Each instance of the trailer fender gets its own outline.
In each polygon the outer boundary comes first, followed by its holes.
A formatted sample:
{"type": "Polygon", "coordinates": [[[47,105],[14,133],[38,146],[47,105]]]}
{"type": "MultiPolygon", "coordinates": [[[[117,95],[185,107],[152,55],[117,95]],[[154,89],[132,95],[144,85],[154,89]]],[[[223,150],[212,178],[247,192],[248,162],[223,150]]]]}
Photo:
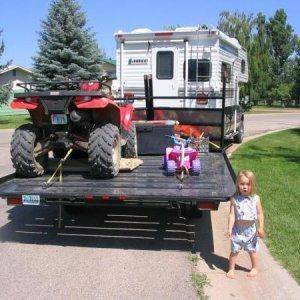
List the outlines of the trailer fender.
{"type": "Polygon", "coordinates": [[[39,104],[38,102],[39,98],[40,97],[29,97],[31,98],[26,98],[26,101],[25,98],[17,98],[12,101],[10,105],[12,109],[24,109],[33,110],[37,108],[39,104]]]}

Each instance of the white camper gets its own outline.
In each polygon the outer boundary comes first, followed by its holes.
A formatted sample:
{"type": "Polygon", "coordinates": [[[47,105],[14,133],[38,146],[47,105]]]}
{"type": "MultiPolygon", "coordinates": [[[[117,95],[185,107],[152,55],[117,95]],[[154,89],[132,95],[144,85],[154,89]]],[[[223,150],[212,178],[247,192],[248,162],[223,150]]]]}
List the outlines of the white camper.
{"type": "MultiPolygon", "coordinates": [[[[114,35],[117,42],[117,89],[121,97],[129,93],[137,97],[144,97],[144,84],[143,75],[152,73],[153,85],[153,96],[195,96],[199,92],[214,94],[220,93],[222,88],[221,73],[225,67],[229,75],[227,89],[233,93],[226,101],[226,106],[238,105],[239,95],[239,82],[247,82],[248,76],[247,54],[235,38],[231,38],[216,29],[201,29],[197,27],[178,28],[173,31],[152,31],[148,29],[136,29],[129,33],[118,32],[114,35]]],[[[167,99],[163,100],[157,99],[154,103],[154,107],[174,107],[191,108],[196,107],[221,108],[221,100],[210,100],[205,104],[198,104],[196,99],[186,100],[175,99],[171,101],[167,99]]],[[[145,106],[145,101],[135,101],[136,108],[145,106]]]]}
{"type": "Polygon", "coordinates": [[[137,29],[127,33],[120,31],[115,34],[117,45],[116,69],[117,77],[113,88],[121,98],[138,97],[134,102],[136,120],[149,120],[147,102],[140,98],[145,96],[144,75],[152,75],[151,91],[153,101],[151,105],[153,112],[153,120],[176,120],[181,124],[192,126],[198,133],[205,132],[214,140],[223,140],[222,136],[227,136],[237,142],[241,142],[244,135],[243,112],[239,104],[239,83],[248,81],[248,67],[246,51],[235,38],[231,38],[217,29],[202,29],[198,27],[190,27],[164,31],[152,31],[148,29],[137,29]],[[222,105],[223,85],[222,77],[226,73],[225,105],[222,105]],[[224,119],[221,115],[226,114],[224,119]]]}

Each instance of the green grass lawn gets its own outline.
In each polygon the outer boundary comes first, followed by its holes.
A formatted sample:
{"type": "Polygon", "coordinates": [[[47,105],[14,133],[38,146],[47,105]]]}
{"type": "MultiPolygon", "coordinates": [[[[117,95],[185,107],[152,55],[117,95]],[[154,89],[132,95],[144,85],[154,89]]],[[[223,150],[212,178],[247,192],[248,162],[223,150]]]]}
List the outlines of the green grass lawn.
{"type": "Polygon", "coordinates": [[[267,236],[265,240],[268,247],[273,256],[282,263],[296,279],[300,283],[300,128],[298,128],[267,135],[244,144],[232,155],[231,161],[235,170],[246,169],[252,170],[257,175],[257,194],[261,197],[266,218],[266,228],[267,236]]]}
{"type": "Polygon", "coordinates": [[[16,128],[23,124],[27,123],[31,123],[31,120],[29,115],[28,114],[26,115],[16,115],[4,116],[0,116],[0,129],[3,129],[16,128]]]}

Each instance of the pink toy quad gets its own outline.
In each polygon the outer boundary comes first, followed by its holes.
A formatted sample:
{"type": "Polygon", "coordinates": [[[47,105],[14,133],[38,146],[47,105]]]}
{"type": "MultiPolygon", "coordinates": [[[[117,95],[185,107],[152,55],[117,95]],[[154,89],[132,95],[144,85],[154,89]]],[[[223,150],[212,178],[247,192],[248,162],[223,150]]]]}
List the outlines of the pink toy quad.
{"type": "Polygon", "coordinates": [[[163,168],[168,176],[173,176],[177,172],[186,173],[187,175],[191,174],[192,175],[199,175],[201,170],[201,166],[197,150],[190,147],[189,148],[189,144],[193,141],[190,138],[186,140],[177,136],[167,136],[173,139],[175,145],[172,149],[171,147],[166,148],[166,153],[163,158],[163,168]]]}

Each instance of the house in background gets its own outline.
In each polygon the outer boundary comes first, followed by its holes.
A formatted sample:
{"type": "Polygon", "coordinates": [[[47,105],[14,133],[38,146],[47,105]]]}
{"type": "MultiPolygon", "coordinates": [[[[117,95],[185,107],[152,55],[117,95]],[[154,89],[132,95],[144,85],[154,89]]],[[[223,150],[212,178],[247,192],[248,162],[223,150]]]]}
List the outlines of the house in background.
{"type": "Polygon", "coordinates": [[[13,66],[9,66],[9,67],[5,69],[0,71],[0,85],[12,84],[12,87],[14,91],[15,91],[21,88],[16,85],[19,83],[25,82],[29,82],[32,71],[29,69],[17,65],[13,66]]]}
{"type": "MultiPolygon", "coordinates": [[[[10,66],[0,71],[0,85],[7,85],[11,84],[12,86],[13,92],[21,92],[24,90],[16,85],[19,83],[28,82],[29,82],[32,72],[30,69],[26,68],[16,65],[12,66],[10,66]]],[[[10,108],[10,104],[6,105],[4,105],[0,106],[0,115],[21,114],[26,113],[26,111],[24,110],[13,110],[10,108]]],[[[10,102],[12,100],[12,96],[11,98],[10,102]]]]}

